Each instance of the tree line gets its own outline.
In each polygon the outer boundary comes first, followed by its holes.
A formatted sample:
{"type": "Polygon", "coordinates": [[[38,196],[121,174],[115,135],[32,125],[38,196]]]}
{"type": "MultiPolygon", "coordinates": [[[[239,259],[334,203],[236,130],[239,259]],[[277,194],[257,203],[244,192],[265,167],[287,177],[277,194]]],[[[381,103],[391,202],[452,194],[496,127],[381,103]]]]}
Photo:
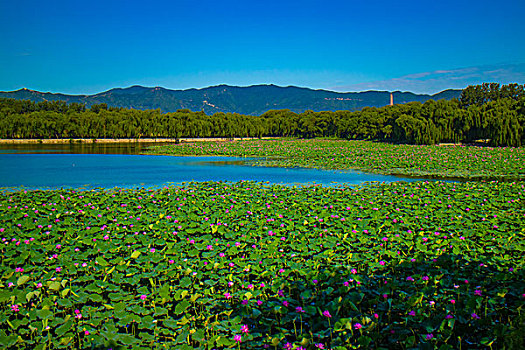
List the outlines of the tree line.
{"type": "Polygon", "coordinates": [[[0,99],[0,138],[8,139],[89,138],[95,139],[110,138],[152,138],[261,137],[265,136],[310,138],[319,137],[333,137],[349,139],[359,139],[418,144],[455,143],[470,143],[481,139],[494,146],[519,146],[525,143],[525,85],[511,84],[501,86],[495,82],[465,88],[459,99],[418,102],[381,107],[366,107],[359,111],[333,111],[295,113],[288,110],[271,110],[259,116],[250,116],[233,113],[217,113],[210,115],[185,109],[170,113],[163,113],[159,110],[143,110],[109,107],[105,104],[94,105],[88,109],[82,104],[59,101],[35,103],[27,100],[0,99]]]}

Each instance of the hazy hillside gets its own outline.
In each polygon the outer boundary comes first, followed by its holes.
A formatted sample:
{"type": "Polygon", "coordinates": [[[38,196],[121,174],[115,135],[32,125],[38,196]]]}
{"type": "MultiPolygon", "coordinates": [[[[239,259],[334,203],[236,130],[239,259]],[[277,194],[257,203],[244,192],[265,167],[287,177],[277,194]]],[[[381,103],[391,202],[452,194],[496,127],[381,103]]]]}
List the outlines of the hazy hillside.
{"type": "MultiPolygon", "coordinates": [[[[74,102],[86,104],[88,107],[94,104],[105,103],[109,106],[142,109],[160,109],[165,112],[171,112],[181,109],[188,109],[194,111],[202,110],[207,114],[212,114],[216,112],[234,112],[247,115],[260,115],[269,110],[276,109],[287,109],[299,113],[309,110],[317,111],[358,110],[364,107],[381,107],[390,103],[390,93],[385,91],[374,91],[341,93],[324,90],[316,90],[291,86],[287,87],[281,87],[273,85],[257,85],[246,87],[220,85],[201,89],[171,90],[159,87],[152,88],[139,86],[134,86],[127,88],[117,88],[93,95],[73,95],[46,93],[25,89],[9,92],[0,92],[0,97],[31,100],[36,102],[61,100],[70,103],[74,102]]],[[[404,103],[418,101],[459,98],[462,90],[446,90],[434,95],[415,94],[408,92],[394,92],[394,103],[404,103]]]]}

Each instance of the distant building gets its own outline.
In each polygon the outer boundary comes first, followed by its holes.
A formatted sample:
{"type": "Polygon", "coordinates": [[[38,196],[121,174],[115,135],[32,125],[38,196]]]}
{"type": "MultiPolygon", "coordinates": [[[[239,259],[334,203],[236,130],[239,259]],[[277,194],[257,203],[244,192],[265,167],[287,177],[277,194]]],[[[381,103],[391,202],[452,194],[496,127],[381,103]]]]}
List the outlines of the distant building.
{"type": "Polygon", "coordinates": [[[390,106],[393,106],[394,105],[393,94],[394,93],[390,93],[390,106]]]}

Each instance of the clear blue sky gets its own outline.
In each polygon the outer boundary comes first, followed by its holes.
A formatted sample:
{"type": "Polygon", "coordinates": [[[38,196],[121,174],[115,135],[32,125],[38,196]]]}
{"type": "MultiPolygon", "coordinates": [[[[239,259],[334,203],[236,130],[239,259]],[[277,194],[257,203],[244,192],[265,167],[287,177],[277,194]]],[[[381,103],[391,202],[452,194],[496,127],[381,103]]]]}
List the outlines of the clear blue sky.
{"type": "Polygon", "coordinates": [[[124,87],[137,84],[175,89],[197,88],[220,84],[245,86],[255,84],[293,85],[342,91],[355,91],[371,89],[435,93],[446,88],[459,88],[484,81],[525,83],[525,0],[385,1],[364,0],[240,1],[218,0],[126,1],[98,0],[84,1],[66,0],[54,1],[0,0],[0,90],[7,91],[24,87],[35,90],[70,93],[96,93],[115,87],[124,87]]]}

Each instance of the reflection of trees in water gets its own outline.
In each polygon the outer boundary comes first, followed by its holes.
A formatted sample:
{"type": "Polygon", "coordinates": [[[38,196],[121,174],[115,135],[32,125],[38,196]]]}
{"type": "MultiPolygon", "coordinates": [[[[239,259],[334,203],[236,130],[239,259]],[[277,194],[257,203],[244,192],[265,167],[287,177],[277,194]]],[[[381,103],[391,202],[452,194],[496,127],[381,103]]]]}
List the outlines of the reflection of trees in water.
{"type": "Polygon", "coordinates": [[[98,143],[73,143],[51,144],[41,144],[37,143],[25,144],[19,144],[15,143],[9,144],[0,144],[0,151],[6,150],[11,151],[13,150],[17,153],[58,153],[81,154],[120,154],[135,155],[145,151],[149,147],[153,145],[159,145],[159,143],[139,142],[98,143]]]}

